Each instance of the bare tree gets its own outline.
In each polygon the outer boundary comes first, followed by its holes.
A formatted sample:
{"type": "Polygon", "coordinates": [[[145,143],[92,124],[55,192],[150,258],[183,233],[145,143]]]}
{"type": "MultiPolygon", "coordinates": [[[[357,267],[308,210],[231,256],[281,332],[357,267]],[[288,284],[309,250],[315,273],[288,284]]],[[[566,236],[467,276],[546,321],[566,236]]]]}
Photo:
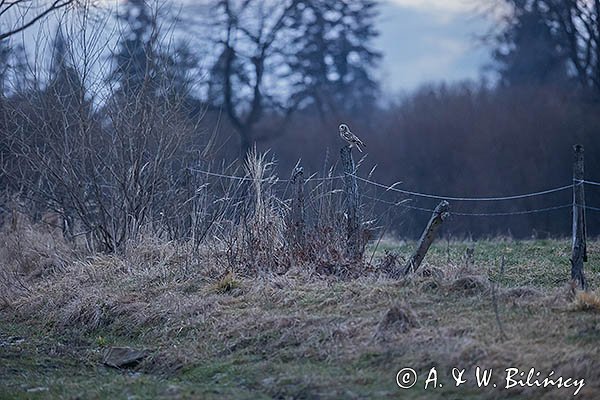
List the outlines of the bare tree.
{"type": "MultiPolygon", "coordinates": [[[[211,69],[211,85],[209,89],[209,100],[223,107],[228,117],[240,136],[241,154],[246,156],[257,139],[255,128],[267,108],[274,110],[288,110],[289,108],[284,99],[278,98],[277,88],[273,87],[267,88],[268,74],[277,74],[277,68],[283,66],[284,46],[278,41],[284,37],[288,19],[299,0],[288,0],[280,2],[265,2],[261,0],[218,0],[213,3],[212,10],[215,14],[215,27],[220,36],[211,38],[219,47],[219,57],[211,69]]],[[[277,86],[271,76],[271,86],[277,86]]]]}
{"type": "Polygon", "coordinates": [[[562,42],[561,44],[566,48],[569,58],[576,71],[577,76],[582,85],[600,92],[600,0],[588,1],[584,0],[568,1],[548,0],[547,3],[549,19],[548,24],[557,24],[562,42]]]}
{"type": "MultiPolygon", "coordinates": [[[[7,31],[0,33],[0,41],[25,30],[52,13],[61,9],[65,9],[77,3],[80,0],[54,0],[50,1],[28,0],[0,0],[0,17],[8,18],[7,12],[15,12],[15,21],[12,27],[9,27],[7,31]]],[[[5,29],[4,26],[0,26],[0,29],[5,29]]]]}
{"type": "Polygon", "coordinates": [[[212,47],[209,51],[214,58],[209,71],[208,103],[223,109],[240,137],[241,153],[246,155],[254,143],[280,134],[293,111],[316,104],[322,113],[334,110],[352,113],[374,103],[378,87],[371,74],[380,55],[371,48],[371,41],[377,34],[374,25],[378,2],[371,0],[327,2],[323,0],[295,0],[275,1],[253,0],[212,0],[209,9],[210,31],[206,34],[212,47]],[[270,126],[260,123],[268,119],[270,126]]]}

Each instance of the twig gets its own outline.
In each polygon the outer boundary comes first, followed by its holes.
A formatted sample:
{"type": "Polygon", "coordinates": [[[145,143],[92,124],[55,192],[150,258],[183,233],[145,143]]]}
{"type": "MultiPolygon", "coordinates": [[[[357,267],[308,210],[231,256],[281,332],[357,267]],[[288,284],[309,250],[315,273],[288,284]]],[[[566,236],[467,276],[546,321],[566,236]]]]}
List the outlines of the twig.
{"type": "MultiPolygon", "coordinates": [[[[492,304],[495,316],[496,322],[498,326],[500,334],[501,340],[505,340],[508,338],[505,333],[501,319],[500,319],[498,302],[497,293],[498,282],[494,282],[492,285],[492,304]]],[[[502,255],[500,267],[500,273],[498,278],[499,280],[503,277],[504,269],[505,260],[504,255],[502,255]]]]}

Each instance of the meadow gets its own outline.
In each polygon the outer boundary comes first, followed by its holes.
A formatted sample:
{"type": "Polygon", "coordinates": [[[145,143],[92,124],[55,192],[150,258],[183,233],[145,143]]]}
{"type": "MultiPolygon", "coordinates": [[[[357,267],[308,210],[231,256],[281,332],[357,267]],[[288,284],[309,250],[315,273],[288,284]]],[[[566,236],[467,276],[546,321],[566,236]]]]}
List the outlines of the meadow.
{"type": "MultiPolygon", "coordinates": [[[[449,80],[437,83],[402,40],[393,41],[402,63],[418,60],[421,86],[394,94],[387,76],[400,76],[399,70],[377,70],[384,54],[375,40],[389,6],[375,0],[238,0],[174,1],[0,0],[0,52],[0,399],[262,399],[531,399],[600,398],[600,240],[589,240],[585,270],[589,290],[579,290],[571,275],[586,288],[580,267],[585,257],[585,236],[600,235],[600,142],[597,130],[600,125],[600,2],[501,0],[503,18],[490,8],[494,28],[471,35],[472,44],[490,51],[491,61],[478,80],[459,82],[444,70],[445,52],[469,51],[445,39],[426,58],[449,80]],[[439,227],[435,242],[418,269],[409,259],[417,244],[405,238],[432,238],[439,227]],[[364,141],[365,150],[346,146],[353,143],[364,141]],[[571,252],[570,232],[577,238],[571,252]]],[[[418,32],[411,21],[408,38],[418,32]]]]}
{"type": "MultiPolygon", "coordinates": [[[[145,238],[121,255],[76,256],[57,238],[35,225],[24,225],[17,233],[4,228],[1,253],[4,266],[10,260],[28,268],[11,273],[4,267],[0,290],[0,399],[72,398],[291,399],[382,398],[437,399],[572,398],[576,388],[505,387],[506,368],[541,372],[541,380],[550,373],[586,382],[575,398],[594,399],[600,395],[599,292],[576,292],[569,284],[570,243],[566,240],[520,241],[505,239],[474,241],[440,239],[434,244],[418,273],[398,280],[388,278],[384,266],[393,259],[407,259],[415,244],[386,238],[380,244],[371,263],[364,263],[358,278],[324,273],[312,264],[295,264],[284,273],[266,272],[251,276],[216,268],[209,259],[220,256],[193,251],[184,244],[145,238]],[[144,351],[146,355],[138,365],[117,369],[102,364],[108,348],[125,346],[144,351]],[[413,388],[402,390],[395,381],[398,370],[411,367],[420,378],[413,388]],[[493,369],[493,381],[498,387],[476,387],[475,368],[493,369]],[[434,366],[438,374],[438,388],[424,389],[426,378],[434,366]],[[452,368],[465,369],[466,383],[456,387],[452,368]]],[[[599,242],[589,242],[590,261],[586,265],[587,280],[593,290],[600,284],[599,242]]]]}

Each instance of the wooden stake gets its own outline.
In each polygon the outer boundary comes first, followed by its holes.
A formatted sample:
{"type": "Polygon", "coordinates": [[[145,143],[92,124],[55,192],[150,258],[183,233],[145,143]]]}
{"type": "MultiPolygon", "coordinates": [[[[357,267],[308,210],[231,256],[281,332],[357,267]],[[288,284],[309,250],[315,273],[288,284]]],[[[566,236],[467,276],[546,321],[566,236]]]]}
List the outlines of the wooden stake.
{"type": "Polygon", "coordinates": [[[295,196],[292,202],[292,210],[291,214],[292,220],[292,231],[295,244],[300,249],[304,247],[305,241],[305,211],[304,188],[303,167],[296,167],[292,179],[292,183],[296,186],[295,196]]]}
{"type": "Polygon", "coordinates": [[[355,166],[350,146],[345,146],[340,149],[341,158],[345,174],[344,180],[345,190],[347,225],[347,255],[352,259],[357,259],[362,255],[361,232],[361,225],[359,205],[359,197],[357,180],[355,176],[355,166]]]}
{"type": "Polygon", "coordinates": [[[586,227],[585,214],[585,197],[583,179],[584,181],[584,149],[582,145],[574,145],[573,180],[573,208],[572,231],[572,242],[571,277],[574,282],[579,285],[581,289],[586,289],[587,285],[584,273],[584,264],[587,260],[586,227]]]}
{"type": "Polygon", "coordinates": [[[417,248],[403,269],[402,273],[406,275],[417,270],[421,264],[426,254],[434,240],[438,230],[443,221],[449,216],[449,203],[444,200],[436,207],[429,222],[420,239],[417,248]]]}

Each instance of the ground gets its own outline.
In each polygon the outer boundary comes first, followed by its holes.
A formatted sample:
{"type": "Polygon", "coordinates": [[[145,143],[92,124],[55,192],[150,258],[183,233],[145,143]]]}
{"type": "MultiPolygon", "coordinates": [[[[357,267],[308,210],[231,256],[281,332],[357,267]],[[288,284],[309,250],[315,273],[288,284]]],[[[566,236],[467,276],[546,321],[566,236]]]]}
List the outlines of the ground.
{"type": "MultiPolygon", "coordinates": [[[[569,284],[569,243],[565,240],[531,241],[500,240],[471,242],[441,241],[434,245],[418,275],[395,282],[372,270],[365,277],[350,280],[312,274],[297,266],[284,275],[244,277],[231,274],[215,277],[201,272],[201,264],[187,265],[176,249],[164,248],[132,258],[94,257],[31,278],[24,289],[11,292],[0,305],[0,398],[95,398],[304,399],[371,398],[433,399],[572,398],[576,388],[505,387],[506,367],[538,372],[542,380],[554,369],[555,375],[586,381],[576,398],[600,399],[600,303],[594,291],[600,284],[600,242],[589,243],[590,260],[585,267],[592,293],[574,295],[569,284]],[[134,369],[120,370],[102,366],[102,354],[111,346],[127,346],[150,350],[151,356],[134,369]],[[418,373],[418,383],[405,391],[395,383],[398,370],[410,367],[418,373]],[[489,387],[477,387],[474,377],[476,367],[493,370],[489,387]],[[441,387],[424,389],[425,380],[435,366],[441,387]],[[465,369],[466,383],[456,388],[452,374],[453,368],[465,369]],[[466,256],[466,248],[475,247],[473,258],[466,256]]],[[[406,259],[415,243],[382,242],[373,260],[382,258],[386,250],[406,259]]]]}

